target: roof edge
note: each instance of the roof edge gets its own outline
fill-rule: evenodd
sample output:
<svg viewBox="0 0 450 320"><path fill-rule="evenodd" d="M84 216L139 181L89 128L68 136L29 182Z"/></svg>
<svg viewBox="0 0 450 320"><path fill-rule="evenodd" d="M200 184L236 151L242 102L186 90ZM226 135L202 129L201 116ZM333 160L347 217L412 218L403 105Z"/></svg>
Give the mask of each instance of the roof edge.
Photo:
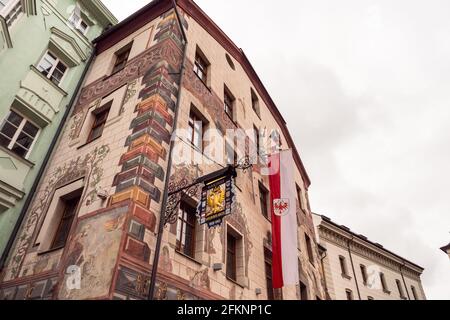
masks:
<svg viewBox="0 0 450 320"><path fill-rule="evenodd" d="M340 230L345 233L346 233L359 240L367 243L397 258L401 260L404 264L407 263L416 268L420 269L422 273L426 269L422 267L385 248L380 246L379 244L374 242L370 240L364 236L356 233L350 229L342 225L340 225L333 221L328 217L326 216L314 213L315 215L320 217L322 221L321 224L323 223L327 223Z"/></svg>
<svg viewBox="0 0 450 320"><path fill-rule="evenodd" d="M239 48L201 8L193 0L177 0L177 5L200 25L226 50L240 63L255 88L271 112L281 129L287 141L289 147L293 149L294 159L299 170L303 178L306 189L310 187L311 181L309 176L302 161L297 148L288 129L286 122L255 70L243 51ZM97 52L100 53L106 50L114 44L135 31L158 16L171 9L173 5L172 1L168 0L154 0L102 34L93 41L97 46ZM108 41L108 37L115 32L120 33L114 39ZM130 23L134 24L132 28L126 28Z"/></svg>

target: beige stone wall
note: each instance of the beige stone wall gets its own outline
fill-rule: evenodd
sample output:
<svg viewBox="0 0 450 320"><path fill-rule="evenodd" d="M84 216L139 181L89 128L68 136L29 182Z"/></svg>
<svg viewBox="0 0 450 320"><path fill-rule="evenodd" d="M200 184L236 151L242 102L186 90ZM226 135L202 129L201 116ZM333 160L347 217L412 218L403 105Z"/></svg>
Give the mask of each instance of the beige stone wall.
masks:
<svg viewBox="0 0 450 320"><path fill-rule="evenodd" d="M115 186L115 181L122 169L121 158L134 150L126 145L127 139L132 133L132 123L137 117L136 108L143 100L139 93L146 87L142 76L108 92L103 96L84 105L97 92L91 87L101 90L111 82L122 80L116 75L111 75L116 52L133 41L130 59L136 58L157 45L155 37L160 23L173 21L175 15L168 15L156 19L97 56L88 74L79 102L69 120L49 166L41 182L13 251L13 257L8 264L3 280L11 286L25 277L65 277L61 260L76 264L79 258L76 245L84 245L83 258L83 277L90 279L82 291L74 293L61 290L58 298L103 298L122 297L123 293L106 292L105 287L114 292L114 284L119 273L117 269L133 267L146 277L138 277L136 289L141 295L145 294L148 276L154 253L156 233L147 227L141 243L150 249L150 255L134 259L121 251L127 251L126 243L130 212L123 211L123 199L130 199L146 207L144 211L153 214L158 224L161 208L161 201L148 200L149 196L136 186L119 192ZM261 182L269 190L268 178L260 175L258 168L245 172L239 172L237 180L237 207L233 215L225 219L222 227L210 230L204 226L197 226L197 242L195 259L188 258L175 251L176 237L173 226L167 226L164 231L160 262L161 277L186 286L193 295L201 294L228 299L267 299L264 263L264 244L269 245L271 224L261 213L258 187ZM188 67L192 68L197 45L201 49L211 63L210 93L222 109L224 83L236 97L235 118L238 127L251 130L254 125L262 129L281 129L260 96L261 119L253 112L251 105L251 88L255 88L239 63L233 59L236 70L231 69L225 57L226 50L192 18L185 17L189 26L187 33L189 40L187 53ZM49 214L49 204L56 190L82 178L85 187L77 218L82 219L72 231L73 237L70 243L70 250L62 249L51 252L41 252L35 240L39 238L40 228ZM299 228L299 258L301 262L302 280L308 287L309 299L325 299L320 258L316 245L311 213L309 208L306 185L298 168L295 171L296 182L302 191L302 202L298 204ZM206 103L205 97L185 82L182 88L177 128L186 128L191 104L195 105L213 127L217 118L217 109ZM225 234L230 227L244 238L239 248L238 283L227 280L225 273ZM100 138L88 144L86 142L93 120L93 111L111 101L112 106L103 134ZM221 167L215 164L198 166L174 167L170 179L176 179L183 174L191 178L207 174ZM107 241L116 242L110 247L121 252L105 252L99 239L108 233ZM305 240L305 233L313 240L313 263L309 262ZM288 287L283 290L284 299L298 299L297 287ZM167 173L167 161L162 157L156 163ZM154 186L159 190L164 190L164 180L155 179ZM223 270L214 272L212 266L216 263L223 263ZM107 193L107 199L100 199L98 193ZM168 142L163 142L160 147L169 150ZM287 147L286 137L282 137L283 147ZM165 292L160 282L158 293ZM178 290L177 297L183 297L184 293ZM256 289L261 289L262 294L256 295ZM173 112L169 110L168 117L174 117ZM176 98L172 93L171 100L176 102ZM164 129L172 129L168 123ZM153 145L153 152L159 146ZM133 194L122 194L129 191Z"/></svg>

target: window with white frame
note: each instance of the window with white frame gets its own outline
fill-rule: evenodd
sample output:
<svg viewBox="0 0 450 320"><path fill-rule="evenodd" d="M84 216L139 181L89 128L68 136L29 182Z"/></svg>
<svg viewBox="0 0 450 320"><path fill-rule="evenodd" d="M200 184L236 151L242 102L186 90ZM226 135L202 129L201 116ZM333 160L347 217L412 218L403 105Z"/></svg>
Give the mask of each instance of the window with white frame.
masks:
<svg viewBox="0 0 450 320"><path fill-rule="evenodd" d="M67 66L55 55L49 51L47 51L39 63L37 69L45 76L58 86L59 86L67 70Z"/></svg>
<svg viewBox="0 0 450 320"><path fill-rule="evenodd" d="M11 27L15 21L16 21L21 17L23 13L23 9L22 2L19 0L0 0L0 15L4 17L8 26Z"/></svg>
<svg viewBox="0 0 450 320"><path fill-rule="evenodd" d="M16 112L11 110L8 116L3 122L1 126L0 133L0 145L10 150L21 157L26 158L31 150L34 144L36 139L39 132L39 128L24 117Z"/></svg>
<svg viewBox="0 0 450 320"><path fill-rule="evenodd" d="M83 35L86 35L87 31L88 31L89 27L88 23L84 21L81 15L81 9L80 11L79 7L76 7L69 19L69 23L76 29L80 31Z"/></svg>

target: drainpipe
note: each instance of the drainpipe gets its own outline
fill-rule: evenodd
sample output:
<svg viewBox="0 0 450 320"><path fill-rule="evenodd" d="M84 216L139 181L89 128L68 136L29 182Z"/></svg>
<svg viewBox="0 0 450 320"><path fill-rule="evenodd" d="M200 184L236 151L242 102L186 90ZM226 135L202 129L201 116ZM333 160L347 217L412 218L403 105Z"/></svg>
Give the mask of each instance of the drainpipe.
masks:
<svg viewBox="0 0 450 320"><path fill-rule="evenodd" d="M56 132L51 142L42 164L26 199L17 221L0 260L0 275L6 264L7 259L14 244L16 238L20 230L20 228L24 220L29 207L33 199L38 186L48 166L54 150L59 141L60 137L70 113L73 109L74 104L80 92L88 71L94 59L96 49L95 45L87 63L79 82L78 83L70 101L66 108L65 112Z"/></svg>
<svg viewBox="0 0 450 320"><path fill-rule="evenodd" d="M347 242L347 247L350 258L350 260L354 277L356 286L359 299L360 300L362 300L359 287L358 281L357 279L355 270L354 265L352 254L350 248L350 243L353 242L354 237L352 236Z"/></svg>
<svg viewBox="0 0 450 320"><path fill-rule="evenodd" d="M409 293L408 288L406 284L405 277L404 279L403 269L405 265L405 264L404 260L403 263L400 268L400 271L402 279L406 292L408 299L409 300L411 300Z"/></svg>
<svg viewBox="0 0 450 320"><path fill-rule="evenodd" d="M325 272L324 261L327 257L328 256L328 252L325 250L322 256L320 257L322 270L323 272L324 287L325 287L326 299L331 301L330 296L327 283Z"/></svg>
<svg viewBox="0 0 450 320"><path fill-rule="evenodd" d="M174 139L171 139L169 152L169 156L163 197L161 207L157 238L152 267L149 290L147 300L153 300L155 291L157 274L160 253L162 242L162 236L164 231L165 221L165 209L167 205L168 198L169 180L171 175L171 171L173 159L172 155L175 143ZM186 65L188 40L183 26L177 6L177 0L172 0L172 2L182 34L184 43L183 55L183 59L180 72L179 87L175 111L173 130L174 133L177 128L177 124L181 102L182 82Z"/></svg>

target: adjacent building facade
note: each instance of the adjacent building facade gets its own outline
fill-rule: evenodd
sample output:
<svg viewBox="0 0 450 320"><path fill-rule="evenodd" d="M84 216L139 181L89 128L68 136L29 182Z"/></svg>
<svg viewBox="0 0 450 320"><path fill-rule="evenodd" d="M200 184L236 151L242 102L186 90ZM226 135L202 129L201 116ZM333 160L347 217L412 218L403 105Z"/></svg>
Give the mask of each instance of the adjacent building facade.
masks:
<svg viewBox="0 0 450 320"><path fill-rule="evenodd" d="M64 116L93 51L92 40L100 35L106 27L117 22L113 16L99 0L0 0L0 7L0 185L0 254L3 253L12 232L53 139Z"/></svg>
<svg viewBox="0 0 450 320"><path fill-rule="evenodd" d="M154 299L165 299L326 299L322 265L323 251L318 248L308 196L309 179L282 117L245 55L192 0L179 0L176 11L171 0L155 0L132 16L107 31L95 41L96 54L58 145L32 202L1 277L0 299L147 299L158 230L162 217L168 226L164 227ZM249 148L266 149L257 139L249 139L242 149L233 140L222 146L228 160L223 162L205 155L207 148L218 143L204 138L209 129L221 135L239 129L257 133L276 132L284 149L293 148L296 166L298 234L298 252L300 285L273 291L271 282L272 257L269 183L263 164L257 164L247 171L239 170L235 182L236 201L231 213L220 226L211 229L197 222L196 212L201 190L189 190L176 199L171 198L162 210L165 192L190 183L201 177L245 158ZM173 161L169 169L170 146L187 146L182 151L201 161L191 162Z"/></svg>
<svg viewBox="0 0 450 320"><path fill-rule="evenodd" d="M332 300L426 300L420 277L425 269L389 251L379 244L369 241L365 236L354 233L348 228L332 221L328 217L313 214L319 244L326 250L326 256L323 260L327 291Z"/></svg>

